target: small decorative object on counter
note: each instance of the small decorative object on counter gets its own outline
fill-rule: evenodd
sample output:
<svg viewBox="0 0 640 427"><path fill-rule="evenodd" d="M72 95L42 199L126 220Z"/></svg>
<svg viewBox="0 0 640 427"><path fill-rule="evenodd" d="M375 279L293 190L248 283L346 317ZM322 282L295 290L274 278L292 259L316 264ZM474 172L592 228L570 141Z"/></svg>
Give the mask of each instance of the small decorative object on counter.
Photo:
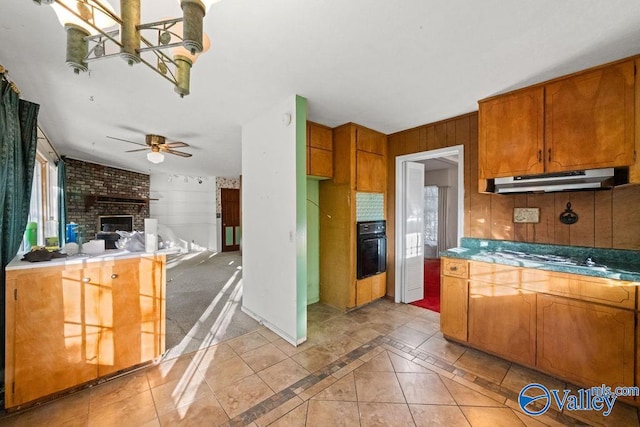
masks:
<svg viewBox="0 0 640 427"><path fill-rule="evenodd" d="M77 243L78 224L72 222L68 224L66 224L66 240L65 238L66 243L71 243L69 242Z"/></svg>
<svg viewBox="0 0 640 427"><path fill-rule="evenodd" d="M26 250L30 250L37 246L37 222L28 222L25 233L26 245L27 245Z"/></svg>
<svg viewBox="0 0 640 427"><path fill-rule="evenodd" d="M50 219L52 220L47 221L45 225L45 249L51 251L59 250L58 223L56 220Z"/></svg>
<svg viewBox="0 0 640 427"><path fill-rule="evenodd" d="M50 251L46 249L37 249L29 252L24 255L22 259L24 261L34 262L49 261L55 258L63 258L67 256L66 254L63 254L56 250L54 251Z"/></svg>

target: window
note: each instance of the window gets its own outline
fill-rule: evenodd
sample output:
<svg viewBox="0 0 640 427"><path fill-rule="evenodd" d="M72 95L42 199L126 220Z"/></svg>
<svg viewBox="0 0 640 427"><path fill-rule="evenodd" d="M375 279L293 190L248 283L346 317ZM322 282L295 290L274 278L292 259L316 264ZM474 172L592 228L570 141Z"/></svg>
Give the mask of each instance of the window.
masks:
<svg viewBox="0 0 640 427"><path fill-rule="evenodd" d="M424 210L425 246L437 246L438 236L438 186L424 186Z"/></svg>
<svg viewBox="0 0 640 427"><path fill-rule="evenodd" d="M36 241L38 246L44 245L44 239L45 227L48 221L58 221L58 193L57 168L54 162L46 157L42 150L38 147L35 162L29 213L28 219L28 223L32 222L37 224L37 237ZM27 241L26 232L21 251L27 250L30 246Z"/></svg>

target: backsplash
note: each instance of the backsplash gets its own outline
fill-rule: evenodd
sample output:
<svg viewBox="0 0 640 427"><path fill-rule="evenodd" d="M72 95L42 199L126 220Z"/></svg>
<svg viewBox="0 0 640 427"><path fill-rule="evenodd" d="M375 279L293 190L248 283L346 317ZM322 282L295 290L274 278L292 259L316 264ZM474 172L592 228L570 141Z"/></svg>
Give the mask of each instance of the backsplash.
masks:
<svg viewBox="0 0 640 427"><path fill-rule="evenodd" d="M356 192L356 222L367 221L384 220L384 194L378 193Z"/></svg>

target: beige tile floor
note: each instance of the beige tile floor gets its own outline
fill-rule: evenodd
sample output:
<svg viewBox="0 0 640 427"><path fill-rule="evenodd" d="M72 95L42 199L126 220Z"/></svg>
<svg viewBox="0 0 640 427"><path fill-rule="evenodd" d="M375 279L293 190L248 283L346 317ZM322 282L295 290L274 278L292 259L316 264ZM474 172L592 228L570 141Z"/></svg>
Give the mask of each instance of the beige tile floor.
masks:
<svg viewBox="0 0 640 427"><path fill-rule="evenodd" d="M159 363L34 408L0 418L0 426L198 426L239 425L262 426L501 426L586 425L638 426L638 411L633 407L617 401L611 416L604 417L594 412L558 412L555 408L536 418L525 416L517 405L517 394L527 383L538 382L553 388L564 388L566 383L474 350L446 341L439 331L439 314L424 309L381 300L353 312L345 314L318 303L308 307L308 341L296 348L263 327L249 333L196 352Z"/></svg>

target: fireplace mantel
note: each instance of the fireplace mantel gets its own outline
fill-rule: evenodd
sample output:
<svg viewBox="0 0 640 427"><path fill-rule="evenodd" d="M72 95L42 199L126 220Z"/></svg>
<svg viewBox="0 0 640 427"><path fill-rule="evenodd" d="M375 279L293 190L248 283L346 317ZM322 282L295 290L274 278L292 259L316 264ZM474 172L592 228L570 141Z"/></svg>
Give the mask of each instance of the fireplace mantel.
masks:
<svg viewBox="0 0 640 427"><path fill-rule="evenodd" d="M92 194L85 196L85 211L89 211L95 204L121 204L138 205L138 211L139 213L142 207L148 205L150 200L158 200L154 199L139 197L133 197L129 195L105 194Z"/></svg>

